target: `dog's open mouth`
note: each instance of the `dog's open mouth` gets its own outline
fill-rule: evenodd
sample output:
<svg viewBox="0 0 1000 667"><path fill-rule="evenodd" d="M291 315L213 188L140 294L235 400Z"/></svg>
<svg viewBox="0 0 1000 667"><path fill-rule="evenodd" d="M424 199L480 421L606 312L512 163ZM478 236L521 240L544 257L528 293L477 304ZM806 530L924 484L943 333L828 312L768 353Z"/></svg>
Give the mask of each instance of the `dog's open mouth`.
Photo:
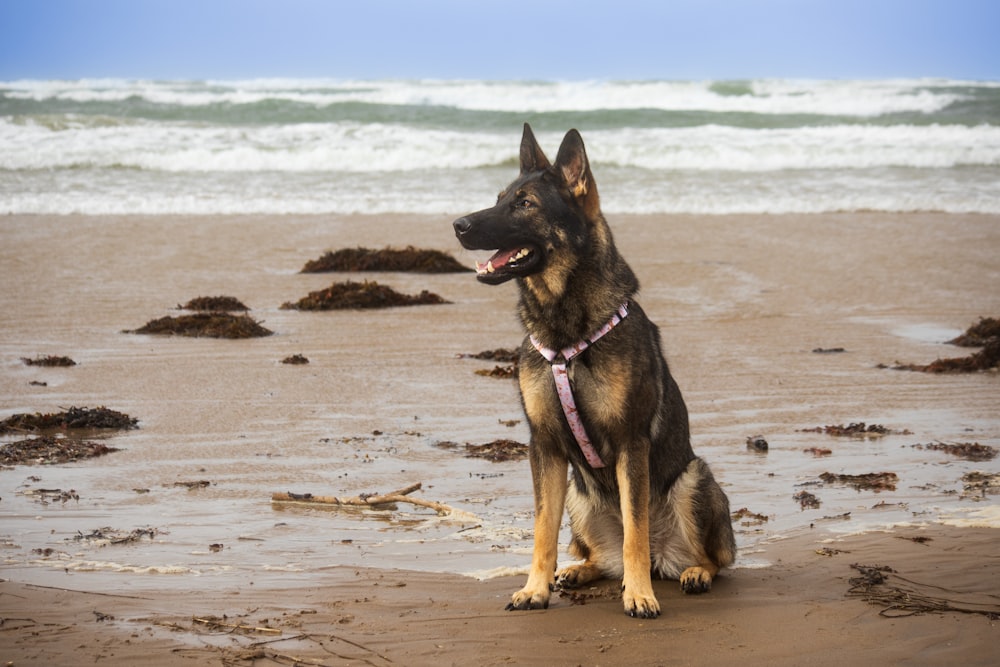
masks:
<svg viewBox="0 0 1000 667"><path fill-rule="evenodd" d="M514 277L527 275L538 261L539 253L530 246L521 246L511 249L500 249L484 264L478 261L476 263L477 278L482 282L493 283L499 283Z"/></svg>

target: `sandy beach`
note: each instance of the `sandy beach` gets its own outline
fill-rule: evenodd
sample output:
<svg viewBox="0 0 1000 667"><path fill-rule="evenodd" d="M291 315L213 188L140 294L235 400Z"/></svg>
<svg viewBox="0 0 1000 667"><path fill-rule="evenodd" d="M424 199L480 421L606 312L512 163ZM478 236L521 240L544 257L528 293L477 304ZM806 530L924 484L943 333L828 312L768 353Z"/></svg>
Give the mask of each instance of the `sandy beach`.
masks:
<svg viewBox="0 0 1000 667"><path fill-rule="evenodd" d="M891 369L972 352L944 343L983 317L1000 317L1000 217L993 215L851 213L772 216L609 216L617 243L639 277L642 307L661 328L668 359L689 407L695 451L708 460L736 509L758 517L736 519L740 558L706 596L684 597L673 582L656 582L663 615L652 622L626 618L613 581L557 598L545 612L503 612L509 594L522 585L531 547L531 497L527 462L466 458L464 445L528 439L513 381L477 375L496 364L461 356L519 343L514 285L486 288L470 274L299 274L302 264L332 248L410 246L448 251L471 267L475 254L459 250L447 216L6 216L0 219L0 416L106 405L140 420L137 430L88 434L120 451L71 464L11 466L0 473L0 660L11 665L437 665L996 664L1000 605L1000 505L996 497L1000 459L970 461L926 445L972 443L1000 448L1000 373L930 374ZM124 334L198 296L237 296L274 335L245 341ZM378 281L405 293L435 292L449 304L370 311L300 312L279 306L345 279ZM420 497L454 507L450 517L407 505L391 510L344 510L271 503L273 492L345 496L388 491L418 482ZM861 489L825 476L894 473L892 488ZM856 565L893 568L867 598L859 593ZM822 427L862 422L883 426L886 433L836 438ZM72 368L40 368L21 361L41 355L69 355ZM119 545L96 537L138 530L144 536ZM747 450L751 435L767 439L767 454ZM309 358L304 366L280 363L294 353ZM795 497L805 490L817 498L815 507Z"/></svg>

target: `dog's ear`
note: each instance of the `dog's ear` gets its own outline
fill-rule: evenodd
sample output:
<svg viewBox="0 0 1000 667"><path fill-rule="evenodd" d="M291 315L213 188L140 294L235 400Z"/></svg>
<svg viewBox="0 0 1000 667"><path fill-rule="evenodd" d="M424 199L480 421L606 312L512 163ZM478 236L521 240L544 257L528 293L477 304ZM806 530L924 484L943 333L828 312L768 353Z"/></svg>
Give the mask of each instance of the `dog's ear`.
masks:
<svg viewBox="0 0 1000 667"><path fill-rule="evenodd" d="M588 215L595 216L599 213L599 200L596 186L590 168L582 138L577 129L571 129L565 136L557 154L556 163L556 169L561 175L568 189L581 204Z"/></svg>
<svg viewBox="0 0 1000 667"><path fill-rule="evenodd" d="M522 140L520 148L520 166L521 174L525 174L546 169L550 167L550 162L538 144L531 129L529 124L525 122L524 126Z"/></svg>

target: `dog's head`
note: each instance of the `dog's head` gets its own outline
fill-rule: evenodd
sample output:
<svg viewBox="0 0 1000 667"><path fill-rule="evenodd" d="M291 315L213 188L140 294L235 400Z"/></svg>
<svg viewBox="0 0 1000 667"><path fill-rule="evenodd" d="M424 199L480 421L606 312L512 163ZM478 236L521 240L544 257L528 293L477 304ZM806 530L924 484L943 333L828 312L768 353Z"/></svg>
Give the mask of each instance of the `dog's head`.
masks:
<svg viewBox="0 0 1000 667"><path fill-rule="evenodd" d="M466 249L496 251L485 264L477 262L477 278L486 284L499 284L514 278L522 278L542 273L555 262L554 257L560 248L575 247L578 252L586 245L590 227L602 222L598 195L581 136L574 128L566 134L559 149L555 163L551 164L537 143L530 126L525 123L520 150L520 176L500 193L494 206L460 218L453 223L457 238Z"/></svg>

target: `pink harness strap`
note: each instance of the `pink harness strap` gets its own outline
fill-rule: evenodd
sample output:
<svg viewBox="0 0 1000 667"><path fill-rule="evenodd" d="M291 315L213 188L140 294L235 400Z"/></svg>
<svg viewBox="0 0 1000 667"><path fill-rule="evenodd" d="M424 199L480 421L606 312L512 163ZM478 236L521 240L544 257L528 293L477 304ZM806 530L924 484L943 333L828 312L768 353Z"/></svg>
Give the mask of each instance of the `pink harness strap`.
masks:
<svg viewBox="0 0 1000 667"><path fill-rule="evenodd" d="M567 364L573 359L606 334L628 315L627 303L624 303L609 321L589 337L559 351L542 346L534 336L530 336L530 341L542 356L550 362L560 402L568 423L587 462L594 468L602 468L606 466L587 434L576 406L567 370ZM562 360L555 361L561 355Z"/></svg>

